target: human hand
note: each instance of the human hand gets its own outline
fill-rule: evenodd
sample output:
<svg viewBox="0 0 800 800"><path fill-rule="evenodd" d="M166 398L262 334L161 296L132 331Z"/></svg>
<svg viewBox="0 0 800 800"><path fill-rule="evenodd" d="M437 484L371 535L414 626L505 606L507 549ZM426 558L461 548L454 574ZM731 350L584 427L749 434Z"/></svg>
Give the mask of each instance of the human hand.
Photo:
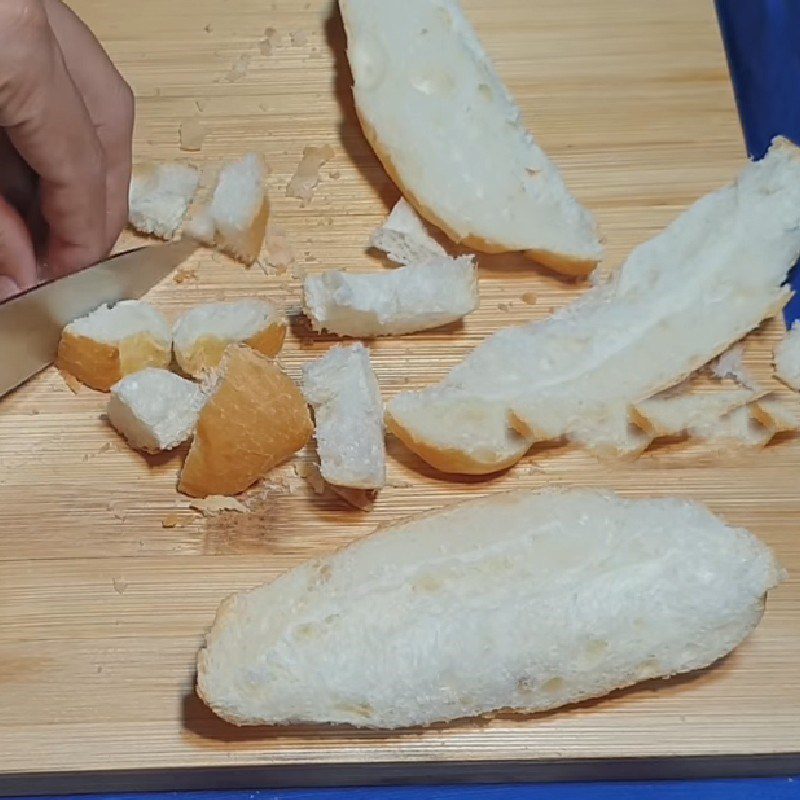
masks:
<svg viewBox="0 0 800 800"><path fill-rule="evenodd" d="M0 0L0 237L0 299L37 284L40 274L36 257L41 255L45 277L61 276L102 259L109 252L126 221L128 185L130 180L133 113L133 94L89 29L61 0ZM36 233L37 218L46 224L46 236L39 254Z"/></svg>

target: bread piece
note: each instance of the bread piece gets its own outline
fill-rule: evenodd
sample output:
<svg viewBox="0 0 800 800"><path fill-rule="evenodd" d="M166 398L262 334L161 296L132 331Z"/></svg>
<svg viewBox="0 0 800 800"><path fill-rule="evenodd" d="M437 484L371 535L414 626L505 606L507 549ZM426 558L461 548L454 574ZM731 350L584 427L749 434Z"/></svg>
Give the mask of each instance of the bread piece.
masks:
<svg viewBox="0 0 800 800"><path fill-rule="evenodd" d="M774 394L770 394L750 404L749 409L754 419L773 434L794 432L800 430L800 418L797 412L797 403L793 407Z"/></svg>
<svg viewBox="0 0 800 800"><path fill-rule="evenodd" d="M315 331L325 330L344 336L369 337L410 333L437 327L453 322L474 311L478 305L477 277L473 257L463 256L456 259L446 257L424 263L385 271L362 274L333 271L307 276L304 283L304 309Z"/></svg>
<svg viewBox="0 0 800 800"><path fill-rule="evenodd" d="M745 348L743 344L737 344L722 353L711 365L711 373L720 380L731 379L741 386L748 388L755 389L757 385L755 378L750 374L744 363Z"/></svg>
<svg viewBox="0 0 800 800"><path fill-rule="evenodd" d="M164 369L148 368L127 376L112 387L107 412L109 422L128 442L133 448L150 453L173 449L189 439L196 427L201 409L206 398L200 386Z"/></svg>
<svg viewBox="0 0 800 800"><path fill-rule="evenodd" d="M689 429L688 433L693 437L707 441L721 447L742 447L759 448L763 447L773 438L775 431L763 425L752 413L750 407L742 406L716 419L708 420Z"/></svg>
<svg viewBox="0 0 800 800"><path fill-rule="evenodd" d="M776 349L774 355L775 375L790 388L800 391L800 322L796 321L791 329L785 336Z"/></svg>
<svg viewBox="0 0 800 800"><path fill-rule="evenodd" d="M569 192L557 168L525 128L518 107L503 84L456 0L339 0L348 40L348 56L354 79L353 95L364 132L389 174L423 217L444 230L452 240L486 252L525 250L539 262L570 275L587 275L603 255L594 219Z"/></svg>
<svg viewBox="0 0 800 800"><path fill-rule="evenodd" d="M228 345L241 341L260 353L272 357L278 354L283 344L287 328L286 318L268 300L250 299L244 301L211 303L192 308L177 320L173 334L175 357L182 370L187 374L198 378L218 366Z"/></svg>
<svg viewBox="0 0 800 800"><path fill-rule="evenodd" d="M196 168L180 164L160 164L135 170L131 180L129 191L129 224L138 231L154 235L164 239L171 239L177 232L186 215L199 184L199 175Z"/></svg>
<svg viewBox="0 0 800 800"><path fill-rule="evenodd" d="M304 366L302 388L306 399L313 408L316 426L316 436L322 477L329 483L337 486L364 489L381 489L386 483L386 463L383 433L383 410L379 386L371 366L369 352L361 343L347 347L334 347L323 357Z"/></svg>
<svg viewBox="0 0 800 800"><path fill-rule="evenodd" d="M213 495L233 495L245 490L273 467L287 459L306 444L312 433L311 418L301 392L288 376L270 359L244 345L230 345L226 350L208 401L201 412L195 436L179 479L179 491L194 497Z"/></svg>
<svg viewBox="0 0 800 800"><path fill-rule="evenodd" d="M58 347L56 366L88 386L101 391L107 391L123 377L149 367L167 367L171 361L172 337L168 323L156 309L144 301L122 301L111 307L105 305L64 327Z"/></svg>
<svg viewBox="0 0 800 800"><path fill-rule="evenodd" d="M700 669L723 657L750 634L762 616L765 593L784 577L771 551L748 531L729 527L699 504L672 499L626 501L610 493L519 491L480 499L392 525L327 558L298 567L266 585L230 596L222 604L198 660L198 691L202 699L221 717L239 725L333 722L373 728L399 728L486 714L502 709L541 711L595 697L640 681Z"/></svg>
<svg viewBox="0 0 800 800"><path fill-rule="evenodd" d="M370 239L370 246L382 251L395 263L407 265L424 263L431 260L437 260L448 255L444 249L427 231L424 223L407 201L401 197L392 210L386 221L374 231Z"/></svg>
<svg viewBox="0 0 800 800"><path fill-rule="evenodd" d="M478 347L436 387L421 392L401 394L387 404L387 425L424 459L433 450L455 472L466 458L476 461L471 442L480 440L485 473L507 463L509 435L500 427L490 443L481 416L473 426L454 413L450 418L445 407L486 406L494 414L505 403L511 423L526 443L571 435L587 417L617 419L633 405L676 383L720 353L782 307L790 293L781 283L800 252L800 160L797 147L779 138L762 161L747 165L736 183L698 201L662 233L635 250L618 273L545 322L501 330ZM434 426L428 417L433 413L446 424Z"/></svg>
<svg viewBox="0 0 800 800"><path fill-rule="evenodd" d="M687 391L674 394L658 395L634 405L633 416L636 424L654 436L674 436L686 433L692 430L714 425L717 420L735 409L746 405L765 393L739 386L719 386L698 392Z"/></svg>

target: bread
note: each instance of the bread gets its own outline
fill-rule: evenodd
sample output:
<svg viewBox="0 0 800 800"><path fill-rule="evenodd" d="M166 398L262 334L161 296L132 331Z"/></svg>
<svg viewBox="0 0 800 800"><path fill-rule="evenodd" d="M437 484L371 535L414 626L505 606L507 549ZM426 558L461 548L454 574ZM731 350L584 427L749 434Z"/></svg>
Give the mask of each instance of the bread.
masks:
<svg viewBox="0 0 800 800"><path fill-rule="evenodd" d="M199 378L218 366L228 345L237 342L245 343L262 354L273 357L280 351L286 335L287 319L267 300L249 299L244 301L211 303L192 308L177 320L173 333L173 342L176 360L181 369L188 375Z"/></svg>
<svg viewBox="0 0 800 800"><path fill-rule="evenodd" d="M796 402L793 408L774 394L770 394L761 398L750 404L749 409L754 419L773 434L794 432L800 430L800 418L797 413Z"/></svg>
<svg viewBox="0 0 800 800"><path fill-rule="evenodd" d="M370 239L370 246L382 251L395 263L407 265L424 263L430 260L437 260L448 255L444 249L428 232L423 221L404 198L400 198L383 224L374 231Z"/></svg>
<svg viewBox="0 0 800 800"><path fill-rule="evenodd" d="M406 197L424 218L443 229L452 240L486 252L527 251L533 259L570 275L587 275L603 255L594 219L569 192L559 171L524 126L519 109L501 80L456 0L339 0L347 35L347 52L353 76L355 104L365 135L386 169Z"/></svg>
<svg viewBox="0 0 800 800"><path fill-rule="evenodd" d="M694 437L711 443L719 447L739 447L760 448L765 446L773 437L776 431L762 424L756 417L748 406L740 406L716 419L704 421L688 430L689 434Z"/></svg>
<svg viewBox="0 0 800 800"><path fill-rule="evenodd" d="M177 232L186 215L199 184L199 174L195 168L180 164L161 164L138 169L134 171L129 188L129 224L140 232L154 235L164 239L171 239Z"/></svg>
<svg viewBox="0 0 800 800"><path fill-rule="evenodd" d="M154 453L175 448L190 438L196 427L200 411L206 398L201 387L167 370L155 368L147 368L139 372L126 376L112 388L107 410L107 416L110 423L128 442L134 448L149 453Z"/></svg>
<svg viewBox="0 0 800 800"><path fill-rule="evenodd" d="M796 321L791 329L785 336L776 349L774 355L775 375L790 388L800 391L800 324Z"/></svg>
<svg viewBox="0 0 800 800"><path fill-rule="evenodd" d="M235 344L227 348L210 391L210 396L200 415L196 433L179 479L179 491L194 497L213 495L233 495L245 490L273 467L287 459L307 443L312 433L311 418L300 390L275 362L246 346Z"/></svg>
<svg viewBox="0 0 800 800"><path fill-rule="evenodd" d="M222 167L210 204L200 204L192 211L183 228L183 233L209 246L215 246L248 265L254 263L259 255L265 238L269 215L269 204L265 184L267 168L261 156L251 153Z"/></svg>
<svg viewBox="0 0 800 800"><path fill-rule="evenodd" d="M172 338L169 324L156 309L144 301L122 301L111 307L103 305L88 315L70 323L63 330L58 347L56 365L88 386L101 391L107 391L123 377L149 367L165 367L170 364L172 352Z"/></svg>
<svg viewBox="0 0 800 800"><path fill-rule="evenodd" d="M658 395L634 405L633 416L637 425L654 436L675 436L713 424L722 417L735 409L746 405L765 393L739 386L718 386L702 392L687 391L676 394Z"/></svg>
<svg viewBox="0 0 800 800"><path fill-rule="evenodd" d="M383 410L379 386L370 362L369 352L361 343L347 347L333 347L324 357L304 365L302 387L305 398L314 410L317 446L322 477L330 484L361 489L381 489L386 481L386 460L383 433Z"/></svg>
<svg viewBox="0 0 800 800"><path fill-rule="evenodd" d="M486 714L505 708L533 713L584 700L645 680L700 669L720 659L750 635L762 616L765 593L783 577L771 551L752 534L728 526L698 504L673 499L625 500L607 492L575 491L535 493L525 490L483 498L399 523L360 540L333 556L303 565L258 588L233 595L222 603L198 660L198 694L217 714L236 725L326 722L376 728L399 728Z"/></svg>
<svg viewBox="0 0 800 800"><path fill-rule="evenodd" d="M800 252L800 159L796 146L778 138L763 161L749 164L735 183L698 201L658 236L634 250L620 271L545 322L501 330L479 346L436 387L416 393L401 393L387 404L387 426L424 459L435 450L439 467L456 472L468 460L476 471L493 472L534 441L570 436L589 419L619 419L629 413L631 406L677 383L724 350L782 307L790 293L782 282ZM493 416L505 405L509 423L522 439L513 440L499 423L490 441L481 415L470 425L458 412L468 402L474 411L483 405ZM480 441L480 453L475 452L473 441ZM431 415L445 424L432 423Z"/></svg>
<svg viewBox="0 0 800 800"><path fill-rule="evenodd" d="M306 277L304 284L304 309L315 331L324 330L344 336L367 337L402 334L434 328L453 322L474 311L478 304L477 277L473 257L463 256L456 259L442 257L436 260L379 272L356 274L333 270Z"/></svg>

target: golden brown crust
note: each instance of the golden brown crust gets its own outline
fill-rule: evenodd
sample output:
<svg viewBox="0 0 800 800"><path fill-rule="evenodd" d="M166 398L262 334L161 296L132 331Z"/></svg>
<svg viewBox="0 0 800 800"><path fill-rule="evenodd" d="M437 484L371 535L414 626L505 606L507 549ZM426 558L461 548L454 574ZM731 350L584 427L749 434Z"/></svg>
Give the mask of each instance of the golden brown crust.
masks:
<svg viewBox="0 0 800 800"><path fill-rule="evenodd" d="M472 475L485 475L495 473L509 468L519 461L524 455L528 448L505 459L480 459L459 450L446 448L439 448L427 441L417 438L387 411L385 415L385 423L387 430L394 434L406 447L436 469L448 473Z"/></svg>
<svg viewBox="0 0 800 800"><path fill-rule="evenodd" d="M198 337L190 350L183 352L176 352L176 359L180 367L186 374L199 379L205 374L219 366L225 351L231 342L213 335ZM287 324L285 318L272 323L265 329L246 341L247 345L266 356L273 357L280 352L286 336Z"/></svg>
<svg viewBox="0 0 800 800"><path fill-rule="evenodd" d="M244 345L229 345L220 366L221 378L216 390L201 412L196 434L179 479L179 490L191 496L202 497L213 494L232 495L243 491L274 467L302 448L310 438L313 428L307 405L298 387L274 362Z"/></svg>
<svg viewBox="0 0 800 800"><path fill-rule="evenodd" d="M59 369L72 375L87 386L100 391L107 391L123 377L148 367L167 367L171 359L171 347L167 347L148 333L141 333L127 338L116 344L101 343L91 338L64 331L59 342L56 364Z"/></svg>
<svg viewBox="0 0 800 800"><path fill-rule="evenodd" d="M387 150L382 147L378 135L362 114L357 98L355 102L357 114L366 138L391 179L401 191L405 198L423 218L444 232L454 243L486 253L502 253L511 251L508 246L487 240L477 236L463 237L451 228L419 199L403 182ZM577 260L564 254L541 250L527 250L524 254L532 260L550 269L571 277L582 277L590 274L597 265L597 260Z"/></svg>

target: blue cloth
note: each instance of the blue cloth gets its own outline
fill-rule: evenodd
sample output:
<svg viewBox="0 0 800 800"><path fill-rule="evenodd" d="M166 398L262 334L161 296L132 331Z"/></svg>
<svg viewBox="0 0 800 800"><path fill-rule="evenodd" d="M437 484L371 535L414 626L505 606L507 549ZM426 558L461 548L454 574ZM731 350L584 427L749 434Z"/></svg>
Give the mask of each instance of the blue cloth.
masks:
<svg viewBox="0 0 800 800"><path fill-rule="evenodd" d="M748 153L755 158L761 158L775 135L783 135L800 145L800 0L717 0L717 10ZM800 266L796 266L789 278L795 295L786 308L785 317L788 324L800 317Z"/></svg>

